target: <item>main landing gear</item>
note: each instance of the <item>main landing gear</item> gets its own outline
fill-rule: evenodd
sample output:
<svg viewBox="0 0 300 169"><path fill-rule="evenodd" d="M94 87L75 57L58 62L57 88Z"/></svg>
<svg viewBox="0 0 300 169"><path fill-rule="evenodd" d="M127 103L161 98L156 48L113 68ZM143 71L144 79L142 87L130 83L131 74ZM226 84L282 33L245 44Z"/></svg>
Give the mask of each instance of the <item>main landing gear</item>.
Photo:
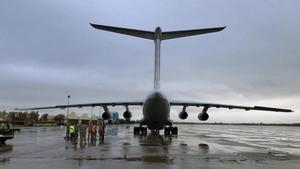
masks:
<svg viewBox="0 0 300 169"><path fill-rule="evenodd" d="M174 135L177 136L178 134L178 129L179 128L175 127L169 126L171 127L165 127L164 130L164 135L166 136L170 136ZM134 135L147 135L147 127L143 127L142 126L138 127L134 127ZM159 134L159 130L154 130L150 132L153 134Z"/></svg>
<svg viewBox="0 0 300 169"><path fill-rule="evenodd" d="M178 134L178 128L176 127L172 127L172 122L169 120L167 124L164 129L164 135L167 136L172 136L173 135L177 136ZM168 124L169 127L167 127Z"/></svg>
<svg viewBox="0 0 300 169"><path fill-rule="evenodd" d="M178 129L179 128L175 127L169 126L171 127L165 127L164 130L164 135L168 136L173 135L178 135Z"/></svg>
<svg viewBox="0 0 300 169"><path fill-rule="evenodd" d="M134 127L134 135L147 135L147 127L143 127L142 126L138 127Z"/></svg>

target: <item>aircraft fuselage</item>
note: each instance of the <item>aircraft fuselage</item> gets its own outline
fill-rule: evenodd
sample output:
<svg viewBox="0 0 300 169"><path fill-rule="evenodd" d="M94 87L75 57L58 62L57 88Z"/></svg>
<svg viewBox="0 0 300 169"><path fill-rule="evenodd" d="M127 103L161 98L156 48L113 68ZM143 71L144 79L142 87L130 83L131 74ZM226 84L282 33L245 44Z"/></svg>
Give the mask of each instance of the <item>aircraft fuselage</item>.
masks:
<svg viewBox="0 0 300 169"><path fill-rule="evenodd" d="M159 129L159 130L164 128L167 123L168 125L170 113L170 104L168 100L162 93L158 91L154 91L147 97L144 103L143 110L143 121L142 123L148 127L151 130Z"/></svg>

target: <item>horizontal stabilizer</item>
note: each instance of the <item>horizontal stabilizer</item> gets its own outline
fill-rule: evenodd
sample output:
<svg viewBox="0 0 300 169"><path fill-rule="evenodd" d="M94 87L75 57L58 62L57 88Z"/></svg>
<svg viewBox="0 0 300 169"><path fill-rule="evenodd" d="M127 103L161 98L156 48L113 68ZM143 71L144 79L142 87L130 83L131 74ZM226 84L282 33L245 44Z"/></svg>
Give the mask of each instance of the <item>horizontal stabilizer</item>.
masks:
<svg viewBox="0 0 300 169"><path fill-rule="evenodd" d="M104 25L99 25L90 23L90 25L96 29L108 31L118 33L146 39L155 40L156 34L161 34L160 40L166 40L171 39L184 37L196 35L204 34L222 31L222 30L226 28L227 27L221 27L209 28L190 30L175 31L165 32L160 32L162 31L159 29L155 29L160 31L158 32L155 31L155 32L140 30L124 28L108 26Z"/></svg>
<svg viewBox="0 0 300 169"><path fill-rule="evenodd" d="M90 25L96 29L98 29L112 32L128 35L137 37L142 38L153 40L154 40L154 32L140 30L124 28L116 27L101 25L94 24L90 23Z"/></svg>
<svg viewBox="0 0 300 169"><path fill-rule="evenodd" d="M162 40L164 40L178 38L190 36L202 34L217 32L221 31L227 27L216 27L214 28L207 28L203 29L189 30L178 31L164 32L162 34Z"/></svg>

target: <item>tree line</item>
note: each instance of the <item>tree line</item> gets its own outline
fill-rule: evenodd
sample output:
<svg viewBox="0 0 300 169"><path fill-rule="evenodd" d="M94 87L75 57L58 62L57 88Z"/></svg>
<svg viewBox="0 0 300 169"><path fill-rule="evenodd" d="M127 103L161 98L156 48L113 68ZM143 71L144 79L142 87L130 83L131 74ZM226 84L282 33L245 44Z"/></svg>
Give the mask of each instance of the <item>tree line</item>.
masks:
<svg viewBox="0 0 300 169"><path fill-rule="evenodd" d="M3 120L9 121L13 123L22 124L28 126L32 126L37 123L44 122L50 122L50 121L48 114L44 114L40 115L38 111L32 111L28 112L28 111L23 112L19 112L13 111L12 112L0 111L0 118L5 119ZM59 114L55 116L54 117L51 121L55 123L63 124L64 122L65 117L63 114Z"/></svg>

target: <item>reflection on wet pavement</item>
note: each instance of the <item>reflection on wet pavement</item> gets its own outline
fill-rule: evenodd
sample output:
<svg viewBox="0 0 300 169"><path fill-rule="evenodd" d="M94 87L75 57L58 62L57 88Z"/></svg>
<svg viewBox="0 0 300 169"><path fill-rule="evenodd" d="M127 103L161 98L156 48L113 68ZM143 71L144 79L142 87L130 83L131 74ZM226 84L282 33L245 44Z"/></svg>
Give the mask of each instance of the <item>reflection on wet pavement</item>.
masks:
<svg viewBox="0 0 300 169"><path fill-rule="evenodd" d="M130 167L139 168L198 168L202 167L219 168L281 168L285 167L292 168L300 163L300 136L296 127L249 126L193 125L178 125L179 133L177 137L157 135L137 136L133 136L133 126L122 125L118 126L108 126L106 140L95 143L84 145L75 145L63 140L65 128L56 127L44 128L23 128L21 132L17 134L14 140L11 140L5 145L0 146L0 169L13 168L89 168L95 167L108 168Z"/></svg>

